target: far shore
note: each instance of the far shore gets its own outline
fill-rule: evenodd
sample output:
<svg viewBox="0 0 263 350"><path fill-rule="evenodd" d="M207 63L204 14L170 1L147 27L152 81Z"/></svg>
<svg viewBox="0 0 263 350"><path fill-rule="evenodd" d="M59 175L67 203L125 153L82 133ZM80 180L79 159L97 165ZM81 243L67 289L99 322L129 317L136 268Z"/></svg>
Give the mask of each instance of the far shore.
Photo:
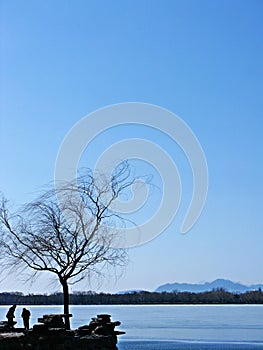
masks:
<svg viewBox="0 0 263 350"><path fill-rule="evenodd" d="M251 291L243 293L231 293L222 289L214 290L200 293L184 292L148 292L144 291L123 293L119 294L100 293L96 293L92 291L82 292L77 292L70 294L70 305L140 305L173 304L263 304L263 292L260 290ZM63 305L63 293L43 294L31 294L25 295L19 292L2 292L0 295L0 305L11 305L15 304L20 305Z"/></svg>

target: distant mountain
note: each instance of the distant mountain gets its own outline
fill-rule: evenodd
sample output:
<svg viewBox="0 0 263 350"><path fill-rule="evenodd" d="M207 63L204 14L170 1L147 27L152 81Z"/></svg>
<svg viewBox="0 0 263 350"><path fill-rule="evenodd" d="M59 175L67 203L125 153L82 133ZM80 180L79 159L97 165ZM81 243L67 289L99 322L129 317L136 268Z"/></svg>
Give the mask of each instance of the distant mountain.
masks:
<svg viewBox="0 0 263 350"><path fill-rule="evenodd" d="M230 292L237 293L243 293L247 291L258 290L260 287L263 291L263 284L260 284L248 286L239 283L224 279L217 279L212 282L207 282L198 284L182 283L176 283L166 284L159 286L156 290L156 292L174 292L172 291L181 292L191 292L198 293L212 290L222 288Z"/></svg>

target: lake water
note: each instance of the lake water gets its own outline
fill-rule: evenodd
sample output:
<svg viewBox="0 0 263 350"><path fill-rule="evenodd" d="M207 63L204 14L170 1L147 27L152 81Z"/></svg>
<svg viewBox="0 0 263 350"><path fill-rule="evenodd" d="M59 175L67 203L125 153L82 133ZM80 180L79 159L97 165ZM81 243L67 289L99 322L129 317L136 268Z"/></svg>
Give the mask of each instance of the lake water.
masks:
<svg viewBox="0 0 263 350"><path fill-rule="evenodd" d="M100 313L108 313L112 315L112 321L120 320L122 324L118 329L126 331L126 335L120 336L118 346L120 350L177 350L181 349L190 350L206 350L210 349L221 350L242 350L263 349L263 305L99 305L71 306L71 311L74 317L70 320L72 328L89 323L90 319ZM36 323L38 317L48 313L62 313L62 306L27 306L31 312L31 324ZM20 317L23 306L18 306L16 313L17 326L23 326ZM7 306L0 306L0 320L4 319L8 308Z"/></svg>

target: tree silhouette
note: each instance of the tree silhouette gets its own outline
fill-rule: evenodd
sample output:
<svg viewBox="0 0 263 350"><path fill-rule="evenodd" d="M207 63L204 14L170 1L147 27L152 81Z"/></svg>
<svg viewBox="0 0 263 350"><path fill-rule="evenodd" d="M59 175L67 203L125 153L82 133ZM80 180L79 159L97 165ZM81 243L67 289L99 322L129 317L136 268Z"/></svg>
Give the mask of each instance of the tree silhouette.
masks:
<svg viewBox="0 0 263 350"><path fill-rule="evenodd" d="M131 175L130 169L126 163L122 163L110 177L100 174L93 175L92 171L87 171L75 181L71 183L64 184L57 190L49 190L35 200L24 206L22 210L12 214L8 208L7 200L3 198L0 210L0 219L2 235L1 245L2 249L1 255L6 259L5 265L12 270L25 269L29 268L32 273L31 278L41 272L45 271L55 274L62 287L64 298L64 314L69 315L69 285L77 282L94 273L100 273L106 265L116 266L125 264L127 257L125 249L115 248L118 238L116 231L119 222L123 224L123 219L114 212L111 208L112 203L130 188L135 180ZM69 317L65 317L66 328L70 329ZM60 204L58 204L57 196L59 196Z"/></svg>

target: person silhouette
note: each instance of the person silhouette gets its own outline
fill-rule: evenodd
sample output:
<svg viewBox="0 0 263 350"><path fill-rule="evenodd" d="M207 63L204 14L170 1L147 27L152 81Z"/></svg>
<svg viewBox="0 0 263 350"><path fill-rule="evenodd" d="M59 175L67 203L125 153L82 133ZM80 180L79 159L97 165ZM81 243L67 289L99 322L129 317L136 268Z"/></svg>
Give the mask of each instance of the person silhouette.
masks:
<svg viewBox="0 0 263 350"><path fill-rule="evenodd" d="M24 307L21 315L22 319L23 317L24 328L27 330L29 330L29 323L30 315L31 315L30 311L25 308Z"/></svg>
<svg viewBox="0 0 263 350"><path fill-rule="evenodd" d="M9 328L13 328L14 326L14 322L13 320L15 317L14 313L16 308L16 305L12 305L14 306L10 307L6 315L6 317L8 321L8 326Z"/></svg>

